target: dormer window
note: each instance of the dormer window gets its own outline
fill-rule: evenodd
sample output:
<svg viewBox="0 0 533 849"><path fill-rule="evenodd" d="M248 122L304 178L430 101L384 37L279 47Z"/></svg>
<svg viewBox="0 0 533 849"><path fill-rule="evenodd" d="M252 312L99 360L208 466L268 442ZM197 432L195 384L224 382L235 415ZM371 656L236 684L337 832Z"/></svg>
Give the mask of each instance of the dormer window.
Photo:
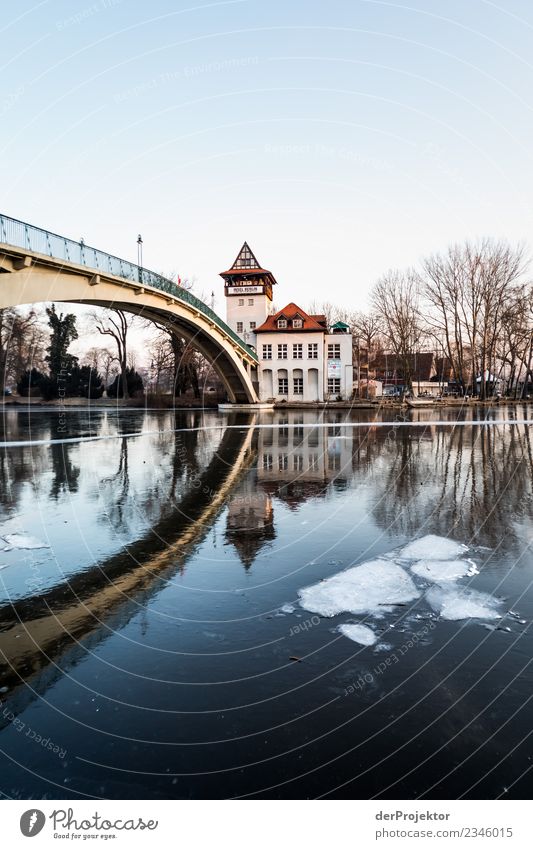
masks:
<svg viewBox="0 0 533 849"><path fill-rule="evenodd" d="M294 319L293 320L293 328L302 328L303 326L303 322L301 318L296 318Z"/></svg>
<svg viewBox="0 0 533 849"><path fill-rule="evenodd" d="M287 327L287 320L284 318L279 318L277 321L277 325L278 329L286 329Z"/></svg>

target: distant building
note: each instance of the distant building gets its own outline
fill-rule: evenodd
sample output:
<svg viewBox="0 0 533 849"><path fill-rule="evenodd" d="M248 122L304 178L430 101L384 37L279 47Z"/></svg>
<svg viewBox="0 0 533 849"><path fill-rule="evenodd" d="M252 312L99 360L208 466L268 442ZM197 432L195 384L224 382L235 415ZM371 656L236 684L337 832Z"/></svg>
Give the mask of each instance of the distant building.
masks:
<svg viewBox="0 0 533 849"><path fill-rule="evenodd" d="M227 307L227 323L246 343L254 346L259 357L258 378L260 399L293 402L321 402L326 400L351 399L353 384L353 367L352 338L349 326L339 321L329 329L325 315L311 315L293 302L273 313L272 287L277 283L271 272L262 268L246 242L245 242L231 268L220 275L224 278Z"/></svg>
<svg viewBox="0 0 533 849"><path fill-rule="evenodd" d="M382 382L384 386L391 385L402 387L406 381L403 364L394 354L383 353L376 356L372 363L370 371L374 379ZM409 356L409 367L412 382L421 381L430 381L436 373L435 364L435 355L431 352L422 352Z"/></svg>

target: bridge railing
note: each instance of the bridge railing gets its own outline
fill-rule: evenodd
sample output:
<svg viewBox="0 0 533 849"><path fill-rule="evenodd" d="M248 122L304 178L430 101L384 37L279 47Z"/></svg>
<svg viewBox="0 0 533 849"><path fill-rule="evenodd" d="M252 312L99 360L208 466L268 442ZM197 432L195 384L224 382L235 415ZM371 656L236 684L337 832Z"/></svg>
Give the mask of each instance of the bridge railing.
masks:
<svg viewBox="0 0 533 849"><path fill-rule="evenodd" d="M87 267L98 272L106 273L158 289L191 306L211 321L237 344L244 353L257 360L255 352L206 304L186 289L161 275L123 259L104 252L85 244L83 240L77 242L10 217L0 214L0 242L46 255L54 259L63 260Z"/></svg>

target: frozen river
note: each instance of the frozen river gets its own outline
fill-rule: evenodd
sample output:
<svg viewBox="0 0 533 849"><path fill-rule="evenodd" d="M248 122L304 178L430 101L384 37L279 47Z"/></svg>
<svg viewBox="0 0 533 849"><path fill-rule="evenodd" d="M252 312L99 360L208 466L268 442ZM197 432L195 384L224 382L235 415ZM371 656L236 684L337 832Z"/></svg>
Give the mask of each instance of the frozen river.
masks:
<svg viewBox="0 0 533 849"><path fill-rule="evenodd" d="M531 797L533 657L533 462L532 407L460 410L284 412L224 416L215 412L71 411L6 411L0 436L0 790L6 797L61 798L343 797L352 798L527 798Z"/></svg>

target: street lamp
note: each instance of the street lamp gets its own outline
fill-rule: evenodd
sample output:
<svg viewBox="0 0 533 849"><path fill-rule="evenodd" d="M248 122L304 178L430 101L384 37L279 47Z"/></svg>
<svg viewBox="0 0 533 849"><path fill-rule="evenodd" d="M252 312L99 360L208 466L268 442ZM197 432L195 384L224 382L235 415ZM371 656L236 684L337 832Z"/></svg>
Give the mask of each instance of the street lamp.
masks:
<svg viewBox="0 0 533 849"><path fill-rule="evenodd" d="M141 234L139 234L137 240L138 265L139 273L139 282L142 282L142 262L143 258L142 256L143 246L143 242Z"/></svg>

